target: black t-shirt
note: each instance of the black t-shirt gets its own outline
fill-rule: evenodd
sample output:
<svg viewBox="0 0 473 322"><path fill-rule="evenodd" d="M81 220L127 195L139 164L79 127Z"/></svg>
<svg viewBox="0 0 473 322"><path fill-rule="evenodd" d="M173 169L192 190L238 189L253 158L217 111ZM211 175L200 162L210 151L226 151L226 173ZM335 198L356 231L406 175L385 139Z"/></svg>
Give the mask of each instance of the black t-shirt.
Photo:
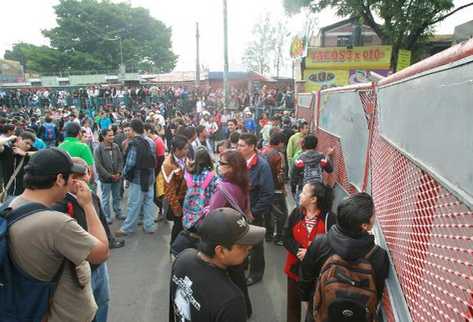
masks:
<svg viewBox="0 0 473 322"><path fill-rule="evenodd" d="M202 260L197 254L197 250L193 249L187 249L178 256L173 266L171 275L170 288L170 310L169 322L243 322L247 321L246 307L244 297L240 289L231 281L227 271L214 266Z"/></svg>

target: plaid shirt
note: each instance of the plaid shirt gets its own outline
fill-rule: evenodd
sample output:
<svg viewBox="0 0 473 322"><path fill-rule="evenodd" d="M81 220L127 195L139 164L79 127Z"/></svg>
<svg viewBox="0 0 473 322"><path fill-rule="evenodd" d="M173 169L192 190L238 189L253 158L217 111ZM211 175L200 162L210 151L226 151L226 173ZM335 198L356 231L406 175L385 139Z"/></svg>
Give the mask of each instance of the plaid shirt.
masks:
<svg viewBox="0 0 473 322"><path fill-rule="evenodd" d="M134 169L137 161L137 149L133 146L129 146L127 153L126 161L124 166L123 173L126 177L131 171L135 171L133 178L132 183L136 184L140 184L140 169ZM148 142L150 151L154 157L155 154L155 145L153 141L147 137L143 136L144 139ZM149 179L150 184L154 184L155 180L155 170L153 167L150 172L150 181Z"/></svg>

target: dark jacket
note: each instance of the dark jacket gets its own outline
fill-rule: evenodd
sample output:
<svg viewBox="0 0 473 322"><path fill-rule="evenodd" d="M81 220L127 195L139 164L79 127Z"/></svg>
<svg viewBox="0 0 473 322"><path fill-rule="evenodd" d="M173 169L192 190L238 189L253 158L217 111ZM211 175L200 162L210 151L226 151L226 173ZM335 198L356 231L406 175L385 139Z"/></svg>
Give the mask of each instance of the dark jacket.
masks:
<svg viewBox="0 0 473 322"><path fill-rule="evenodd" d="M68 192L65 197L62 201L55 203L51 208L54 210L67 214L71 217L75 219L80 226L85 230L88 231L88 228L85 211L79 203L74 195ZM100 201L98 196L94 193L92 193L92 201L95 208L98 216L103 226L109 241L113 238L108 224L107 223L105 216L100 205ZM91 269L94 270L101 264L96 265L91 264Z"/></svg>
<svg viewBox="0 0 473 322"><path fill-rule="evenodd" d="M361 235L357 237L352 237L345 233L335 224L327 234L317 237L309 247L302 263L302 280L300 284L302 295L302 301L307 301L311 299L315 290L316 280L318 279L320 271L324 263L331 255L336 254L348 261L352 261L365 256L374 246L374 236L367 233ZM385 282L389 272L389 261L387 253L384 249L378 247L376 251L370 256L369 261L373 267L375 274L375 280L377 291L377 297L379 302L383 293Z"/></svg>
<svg viewBox="0 0 473 322"><path fill-rule="evenodd" d="M121 151L118 145L113 142L111 146L102 142L95 150L94 154L95 158L95 165L97 170L98 176L100 181L104 183L112 183L112 174L121 174L123 167L123 156Z"/></svg>
<svg viewBox="0 0 473 322"><path fill-rule="evenodd" d="M335 215L329 212L320 215L317 226L313 228L309 235L305 224L305 212L300 208L295 208L287 219L283 232L284 238L284 245L288 252L284 270L287 275L294 280L299 280L300 264L297 254L299 248L308 248L315 237L326 233L335 224L336 220Z"/></svg>
<svg viewBox="0 0 473 322"><path fill-rule="evenodd" d="M3 180L3 184L6 186L14 172L16 167L20 164L22 157L24 160L22 167L19 171L8 191L6 195L17 196L22 194L25 188L24 187L23 176L24 178L24 167L29 163L30 156L26 155L24 157L14 153L12 147L5 145L4 147L4 151L0 153L0 175ZM32 148L28 151L37 151L37 148Z"/></svg>
<svg viewBox="0 0 473 322"><path fill-rule="evenodd" d="M274 189L274 184L272 178L272 173L269 164L264 158L257 154L250 167L249 171L250 185L250 202L252 214L256 219L260 219L266 212L270 211L273 199Z"/></svg>
<svg viewBox="0 0 473 322"><path fill-rule="evenodd" d="M267 145L262 149L261 153L266 159L271 169L275 191L284 192L284 161L282 153L279 152L278 149L271 145Z"/></svg>

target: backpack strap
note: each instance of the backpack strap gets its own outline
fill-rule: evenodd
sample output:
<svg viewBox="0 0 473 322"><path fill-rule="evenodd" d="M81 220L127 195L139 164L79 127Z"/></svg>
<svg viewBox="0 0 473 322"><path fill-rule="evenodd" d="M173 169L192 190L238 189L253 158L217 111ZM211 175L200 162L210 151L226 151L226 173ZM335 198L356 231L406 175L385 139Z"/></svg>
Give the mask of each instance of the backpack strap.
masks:
<svg viewBox="0 0 473 322"><path fill-rule="evenodd" d="M210 171L209 171L204 180L201 187L202 187L203 190L205 190L211 182L214 177L213 173ZM188 172L186 170L184 177L186 181L187 187L192 187L194 184L192 177L192 175Z"/></svg>
<svg viewBox="0 0 473 322"><path fill-rule="evenodd" d="M374 253L379 247L379 246L375 244L372 248L364 257L366 260L369 260Z"/></svg>
<svg viewBox="0 0 473 322"><path fill-rule="evenodd" d="M184 178L186 182L187 186L187 187L191 187L193 184L193 182L191 174L187 171L186 171L184 175Z"/></svg>
<svg viewBox="0 0 473 322"><path fill-rule="evenodd" d="M212 180L214 176L212 172L210 171L209 171L202 185L203 190L204 190L208 187Z"/></svg>
<svg viewBox="0 0 473 322"><path fill-rule="evenodd" d="M28 203L13 210L12 210L5 215L5 219L7 220L8 226L9 227L15 223L35 213L40 212L46 210L50 209L49 208L42 204L38 203Z"/></svg>

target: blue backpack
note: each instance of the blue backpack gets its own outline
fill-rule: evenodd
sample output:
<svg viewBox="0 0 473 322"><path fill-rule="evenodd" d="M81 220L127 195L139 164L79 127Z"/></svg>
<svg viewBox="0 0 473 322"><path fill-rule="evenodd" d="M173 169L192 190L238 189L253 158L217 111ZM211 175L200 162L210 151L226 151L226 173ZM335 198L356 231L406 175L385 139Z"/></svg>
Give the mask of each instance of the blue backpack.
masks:
<svg viewBox="0 0 473 322"><path fill-rule="evenodd" d="M56 139L56 128L54 124L50 123L44 123L44 126L43 124L45 131L44 136L44 140L46 140L48 142L55 141Z"/></svg>
<svg viewBox="0 0 473 322"><path fill-rule="evenodd" d="M63 271L64 265L64 261L52 281L41 281L34 278L25 272L18 266L13 261L9 253L9 238L8 233L11 225L29 216L41 211L49 209L40 203L30 203L16 209L6 208L0 214L0 321L5 322L40 322L44 317L48 311L51 299L56 289L57 283Z"/></svg>

